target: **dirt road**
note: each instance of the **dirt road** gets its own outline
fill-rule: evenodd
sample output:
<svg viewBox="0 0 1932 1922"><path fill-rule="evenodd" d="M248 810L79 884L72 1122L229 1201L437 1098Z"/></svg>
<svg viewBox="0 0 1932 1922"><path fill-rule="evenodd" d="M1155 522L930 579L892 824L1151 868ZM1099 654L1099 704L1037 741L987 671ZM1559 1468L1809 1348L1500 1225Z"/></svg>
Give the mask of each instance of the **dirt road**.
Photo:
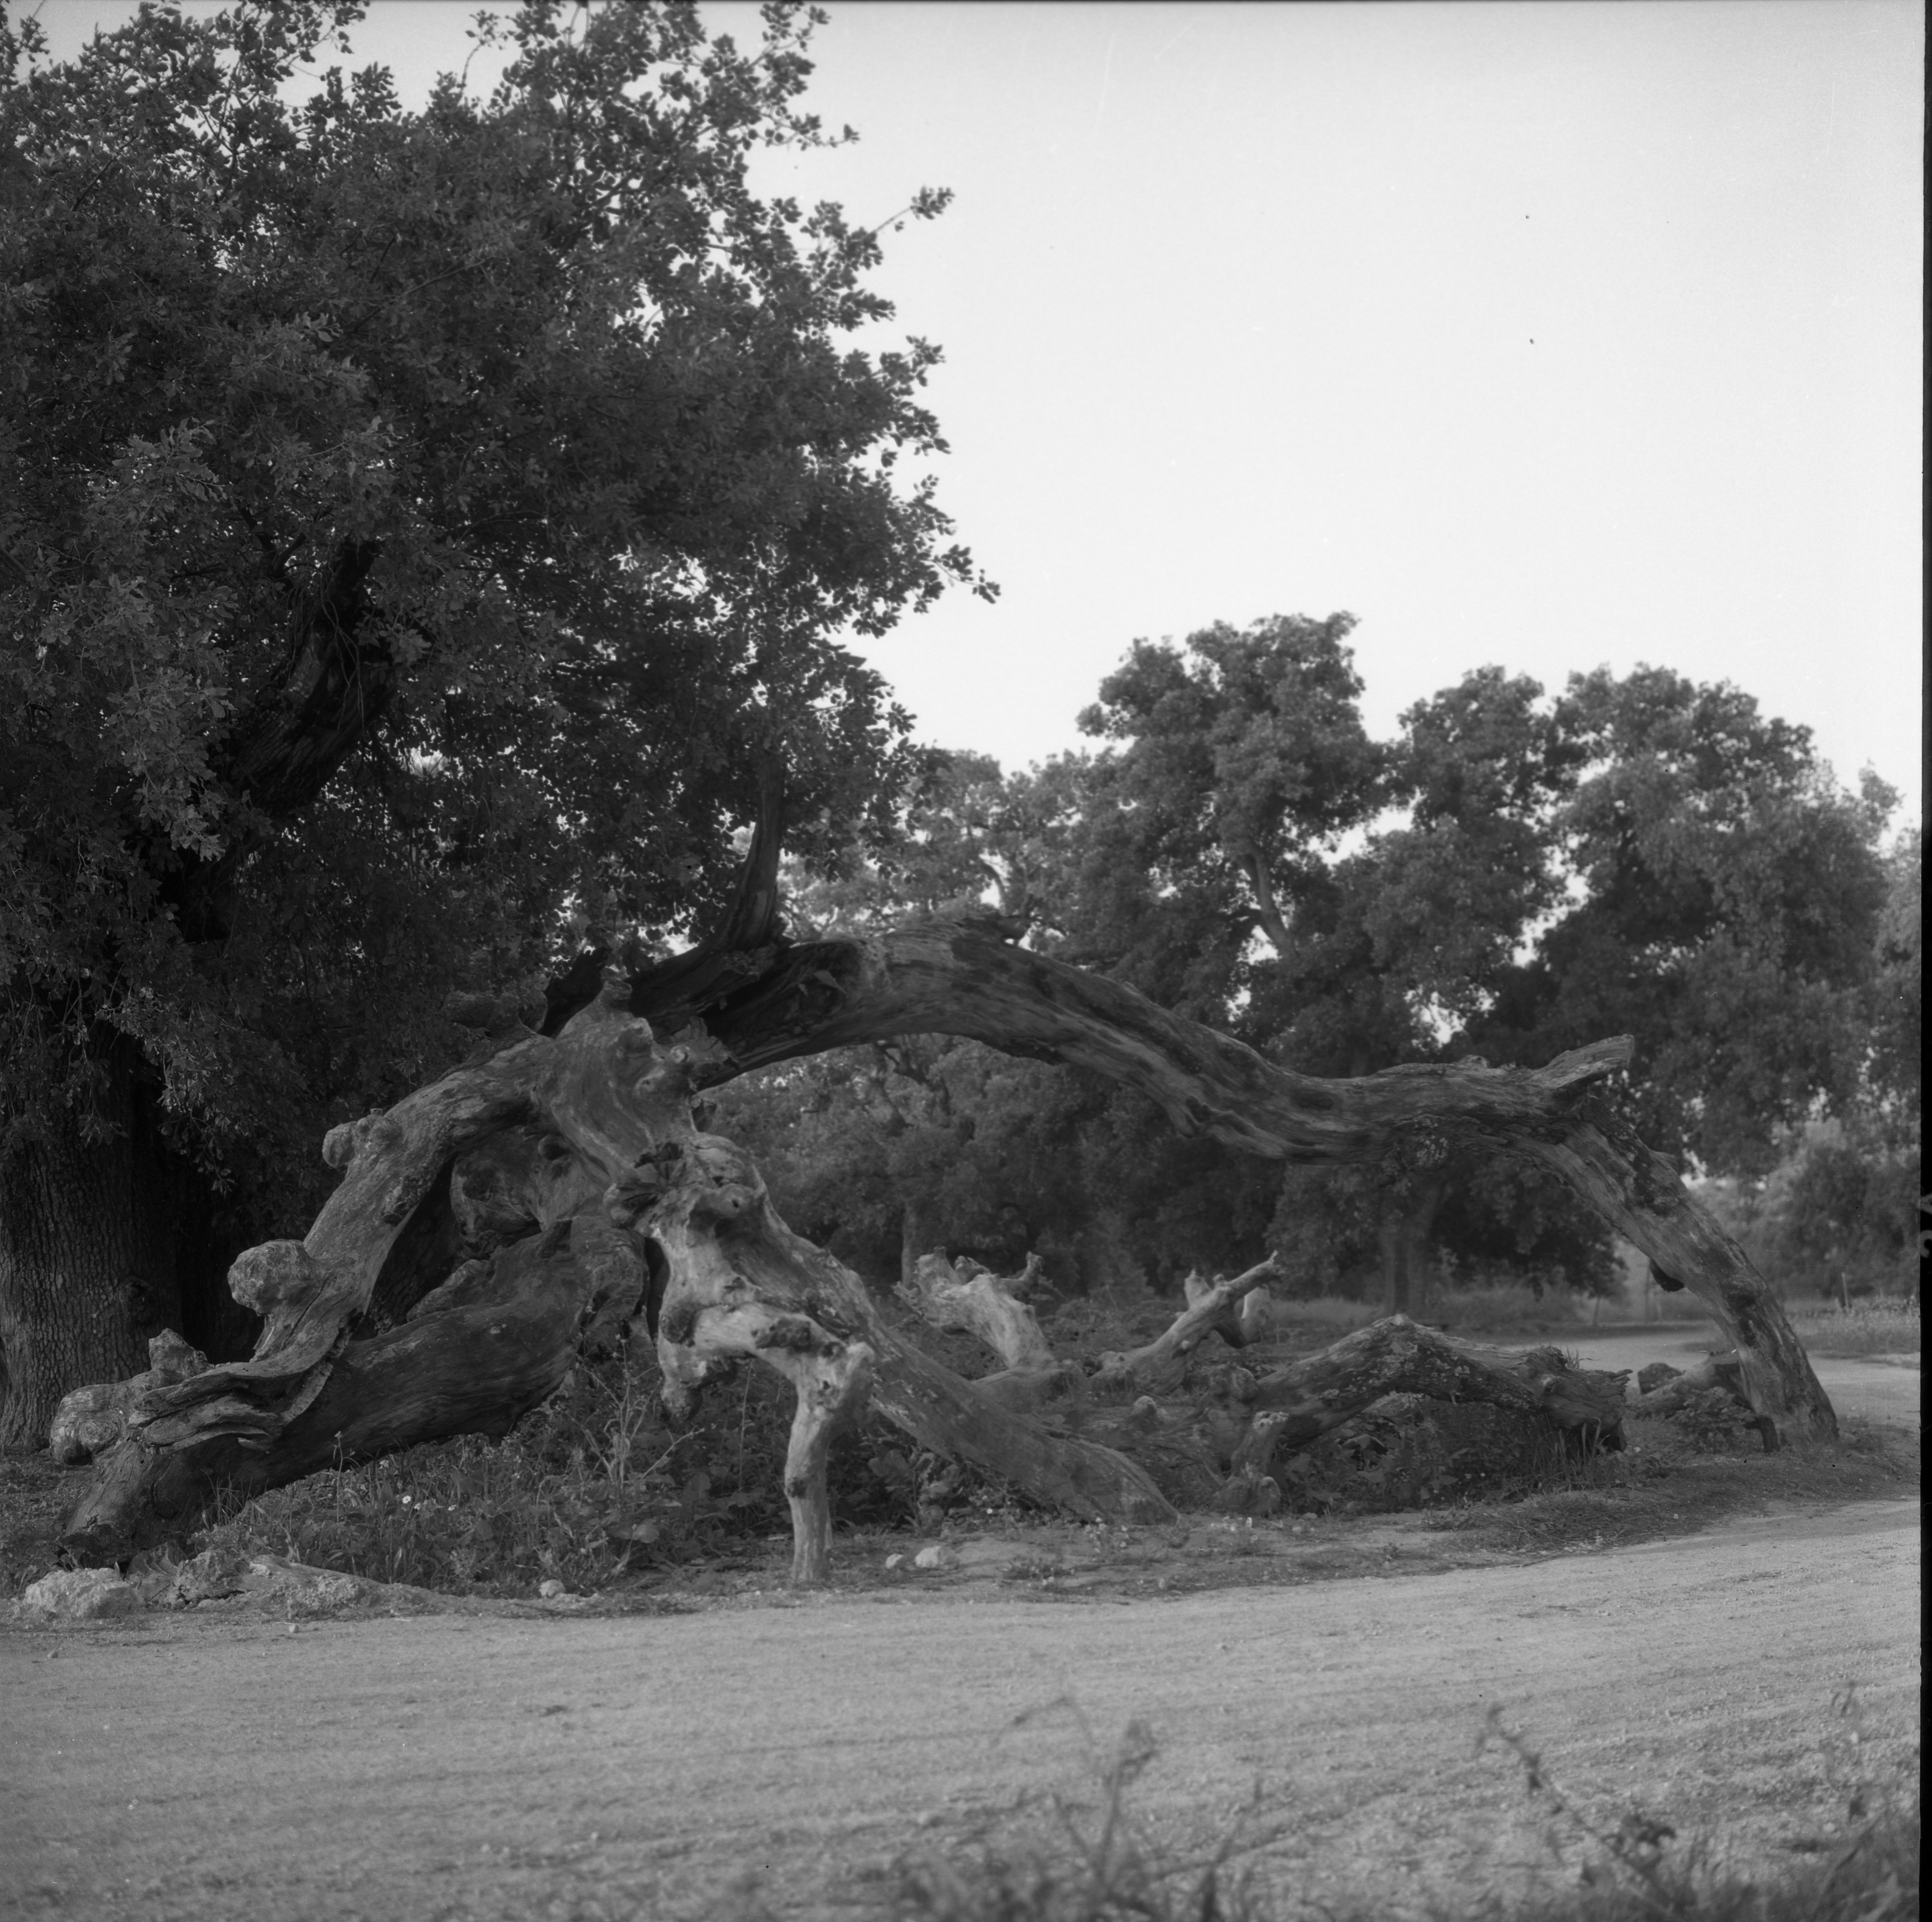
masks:
<svg viewBox="0 0 1932 1922"><path fill-rule="evenodd" d="M0 1908L23 1915L266 1922L653 1917L700 1913L749 1873L780 1911L850 1914L879 1889L872 1871L909 1847L956 1845L1032 1795L1090 1789L1093 1762L1136 1717L1160 1745L1138 1793L1149 1818L1177 1836L1210 1834L1259 1781L1270 1809L1292 1818L1270 1872L1311 1896L1370 1896L1386 1915L1520 1881L1544 1854L1542 1824L1507 1756L1472 1751L1486 1708L1499 1703L1566 1782L1616 1816L1633 1797L1685 1829L1720 1827L1732 1848L1760 1859L1829 1830L1856 1777L1895 1767L1917 1728L1919 1530L1916 1502L1888 1501L1734 1524L1696 1537L1517 1566L1088 1605L883 1594L731 1605L691 1616L578 1621L428 1619L284 1624L177 1617L0 1638ZM1860 1745L1831 1698L1849 1680L1864 1706Z"/></svg>

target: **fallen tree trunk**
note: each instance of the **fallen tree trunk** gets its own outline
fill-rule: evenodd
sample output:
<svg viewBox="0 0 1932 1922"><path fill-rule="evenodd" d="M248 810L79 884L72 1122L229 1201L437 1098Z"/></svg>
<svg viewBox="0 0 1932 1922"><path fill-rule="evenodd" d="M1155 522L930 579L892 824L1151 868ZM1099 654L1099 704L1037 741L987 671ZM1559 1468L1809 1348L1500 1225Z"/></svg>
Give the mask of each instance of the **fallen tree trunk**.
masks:
<svg viewBox="0 0 1932 1922"><path fill-rule="evenodd" d="M266 1316L262 1338L249 1361L146 1383L122 1396L122 1436L104 1455L62 1536L82 1561L116 1561L189 1527L220 1486L250 1494L326 1467L461 1432L500 1433L554 1389L597 1323L650 1317L669 1401L690 1395L722 1365L755 1358L788 1377L799 1398L786 1473L799 1579L823 1578L830 1542L824 1463L831 1434L863 1398L926 1447L969 1460L1088 1518L1144 1521L1172 1512L1145 1473L1116 1452L1047 1429L986 1398L886 1327L860 1278L789 1230L771 1209L757 1171L734 1144L698 1131L690 1114L694 1052L657 1047L648 1025L626 1012L628 982L620 975L554 1038L526 1033L379 1116L331 1134L325 1152L346 1173L304 1242L264 1244L237 1260L230 1285ZM396 1329L352 1340L391 1251L419 1207L446 1190L467 1259Z"/></svg>
<svg viewBox="0 0 1932 1922"><path fill-rule="evenodd" d="M1237 1417L1223 1431L1246 1425L1229 1452L1230 1479L1222 1500L1231 1509L1272 1512L1280 1497L1268 1473L1276 1455L1300 1452L1390 1394L1410 1394L1451 1403L1484 1402L1547 1423L1551 1433L1581 1455L1622 1449L1627 1373L1573 1369L1555 1348L1514 1353L1450 1338L1399 1315L1384 1318L1259 1380L1234 1369L1225 1395Z"/></svg>
<svg viewBox="0 0 1932 1922"><path fill-rule="evenodd" d="M1592 1093L1592 1085L1628 1067L1632 1043L1618 1037L1567 1053L1540 1068L1492 1068L1478 1062L1408 1065L1345 1080L1322 1080L1278 1065L1234 1038L1161 1009L1127 987L1012 945L998 917L973 911L953 918L934 917L871 938L747 946L728 986L693 992L694 971L645 970L633 979L632 1009L668 1026L698 1021L719 1046L699 1076L706 1086L763 1066L836 1047L924 1032L967 1035L1012 1054L1084 1068L1143 1092L1184 1132L1202 1133L1241 1151L1297 1163L1386 1161L1417 1171L1442 1166L1454 1145L1516 1155L1552 1169L1614 1228L1698 1297L1735 1347L1747 1397L1780 1441L1830 1438L1837 1431L1834 1413L1774 1293L1668 1164Z"/></svg>
<svg viewBox="0 0 1932 1922"><path fill-rule="evenodd" d="M1195 1414L1202 1461L1228 1474L1216 1499L1234 1512L1273 1512L1281 1497L1268 1472L1276 1455L1298 1453L1391 1395L1410 1394L1452 1402L1482 1401L1545 1425L1580 1454L1621 1449L1628 1373L1574 1369L1553 1347L1514 1353L1454 1338L1399 1316L1385 1318L1261 1377L1238 1365L1220 1369L1217 1393ZM1175 1458L1172 1423L1149 1395L1110 1423L1088 1404L1088 1394L1112 1395L1179 1374L1179 1364L1211 1332L1238 1348L1249 1338L1239 1309L1276 1269L1271 1258L1229 1281L1188 1278L1188 1307L1156 1340L1128 1353L1106 1353L1093 1377L1062 1393L1049 1422L1078 1424L1090 1436L1103 1425L1112 1443L1131 1455L1160 1440L1170 1470ZM1037 1272L1033 1260L1021 1276L1002 1279L974 1263L969 1272L940 1255L921 1258L913 1284L898 1291L932 1326L974 1333L1008 1366L972 1383L977 1391L1018 1376L1037 1381L1072 1365L1054 1359L1035 1317L1012 1294Z"/></svg>
<svg viewBox="0 0 1932 1922"><path fill-rule="evenodd" d="M1409 1066L1339 1082L1299 1075L1112 982L1012 946L994 917L934 918L869 940L788 944L774 936L776 839L760 828L730 920L716 941L587 996L581 966L554 987L541 1035L493 1012L494 1046L387 1113L332 1132L324 1154L345 1176L304 1241L266 1243L236 1262L230 1288L265 1321L254 1356L106 1399L124 1429L70 1521L66 1541L85 1560L112 1560L187 1523L218 1482L264 1488L320 1466L463 1431L500 1432L555 1386L590 1325L646 1310L673 1398L724 1362L752 1356L788 1374L800 1397L787 1479L801 1578L824 1569L824 1449L862 1396L926 1446L979 1464L1045 1501L1092 1518L1138 1519L1170 1512L1153 1482L1124 1455L1034 1419L1039 1367L1010 1369L1008 1384L968 1385L886 1327L858 1279L778 1221L748 1161L692 1122L692 1094L760 1066L849 1044L928 1031L971 1035L1010 1053L1089 1068L1148 1093L1178 1126L1276 1159L1441 1167L1454 1143L1521 1155L1552 1167L1664 1270L1695 1292L1734 1341L1740 1385L1770 1443L1834 1433L1832 1410L1774 1296L1668 1166L1590 1095L1592 1084L1628 1065L1628 1039L1597 1043L1534 1071L1462 1063ZM464 1258L399 1329L368 1332L377 1286L406 1233L420 1263L446 1248ZM1363 1362L1378 1395L1455 1369L1411 1345L1406 1366ZM1274 1439L1322 1416L1306 1398L1275 1409ZM1221 1302L1190 1304L1204 1323L1225 1319Z"/></svg>

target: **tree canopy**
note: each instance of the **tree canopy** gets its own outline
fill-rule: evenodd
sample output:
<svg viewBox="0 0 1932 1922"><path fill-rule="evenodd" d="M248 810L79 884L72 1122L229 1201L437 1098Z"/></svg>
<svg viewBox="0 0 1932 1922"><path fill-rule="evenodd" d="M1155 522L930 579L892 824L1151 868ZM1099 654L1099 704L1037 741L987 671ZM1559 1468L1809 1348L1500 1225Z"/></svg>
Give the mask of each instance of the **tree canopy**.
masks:
<svg viewBox="0 0 1932 1922"><path fill-rule="evenodd" d="M200 18L152 6L61 67L46 64L30 17L0 31L0 1075L12 1116L86 1100L111 1043L131 1044L159 1081L171 1125L218 1165L272 1137L308 1163L317 1111L392 1098L452 1042L436 1008L449 989L530 983L584 926L650 936L709 911L728 878L730 834L782 738L806 848L861 836L904 727L879 680L839 644L975 577L926 482L903 484L896 461L944 448L919 393L934 347L867 356L843 338L891 310L866 284L880 243L838 212L754 197L746 170L759 148L826 137L802 106L812 17L775 6L756 48L708 37L690 5L570 9L542 0L481 32L512 43L508 71L487 100L446 75L420 110L404 106L385 71L329 67L299 101L298 76L350 44L357 7L278 0Z"/></svg>
<svg viewBox="0 0 1932 1922"><path fill-rule="evenodd" d="M962 754L909 789L896 848L832 879L806 862L792 878L806 921L852 929L966 898L1031 916L1035 946L1117 978L1303 1071L1344 1077L1470 1053L1528 1065L1612 1032L1636 1036L1637 1074L1612 1098L1680 1164L1722 1175L1764 1171L1809 1115L1852 1110L1858 1089L1897 1081L1911 1011L1904 896L1916 875L1878 852L1891 796L1873 779L1850 795L1818 761L1805 731L1762 716L1748 695L1655 668L1577 676L1553 699L1533 680L1484 667L1411 708L1386 742L1364 728L1346 615L1214 626L1179 643L1137 641L1082 722L1101 747L1006 777L982 757ZM730 1091L728 1122L770 1164L782 1206L866 1264L888 1264L904 1234L1005 1263L1036 1248L1069 1284L1244 1265L1267 1245L1304 1288L1361 1280L1396 1230L1425 1239L1467 1277L1504 1273L1604 1288L1618 1273L1607 1230L1547 1173L1474 1158L1429 1178L1253 1163L1175 1135L1150 1102L1096 1079L995 1057L970 1042L931 1040L872 1050L862 1062L789 1064L774 1092Z"/></svg>

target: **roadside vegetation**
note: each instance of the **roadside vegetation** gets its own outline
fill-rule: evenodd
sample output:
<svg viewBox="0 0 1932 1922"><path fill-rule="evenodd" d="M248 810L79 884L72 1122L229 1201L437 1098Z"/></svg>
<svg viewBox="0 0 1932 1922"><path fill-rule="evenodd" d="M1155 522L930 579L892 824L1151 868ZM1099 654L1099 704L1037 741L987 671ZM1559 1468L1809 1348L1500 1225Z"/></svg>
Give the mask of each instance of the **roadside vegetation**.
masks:
<svg viewBox="0 0 1932 1922"><path fill-rule="evenodd" d="M1540 1554L1682 1534L1769 1502L1852 1499L1902 1492L1912 1470L1883 1431L1850 1423L1838 1449L1764 1456L1740 1406L1667 1422L1631 1416L1623 1452L1583 1459L1481 1405L1456 1407L1395 1395L1280 1467L1284 1509L1270 1518L1196 1516L1172 1531L1086 1530L1039 1511L996 1479L908 1449L896 1431L869 1421L835 1443L830 1470L842 1584L876 1581L888 1554L991 1534L1034 1545L1004 1578L1017 1592L1166 1591L1356 1572L1349 1543L1357 1524L1412 1512L1416 1532L1394 1552L1418 1569L1480 1554ZM697 1422L674 1431L659 1407L655 1364L646 1347L635 1355L577 1368L562 1389L500 1443L459 1437L371 1463L326 1470L252 1500L225 1503L193 1542L458 1595L525 1598L545 1590L610 1600L777 1586L790 1541L781 1482L790 1407L782 1383L751 1368L708 1395ZM1085 1360L1144 1337L1168 1318L1160 1304L1129 1309L1078 1297L1044 1320L1058 1351ZM1367 1303L1318 1299L1282 1305L1265 1358L1276 1362L1319 1347L1375 1316ZM8 1592L46 1571L70 1478L50 1470L39 1509L8 1529ZM1537 1337L1564 1345L1574 1320L1507 1314L1498 1329L1478 1313L1488 1299L1474 1294L1448 1309L1456 1331L1518 1345ZM920 1329L920 1336L969 1368L970 1340ZM1214 1344L1192 1364L1209 1369L1230 1353Z"/></svg>
<svg viewBox="0 0 1932 1922"><path fill-rule="evenodd" d="M1922 1306L1916 1296L1854 1299L1847 1307L1836 1302L1786 1303L1786 1311L1809 1353L1815 1357L1849 1358L1870 1355L1918 1355L1921 1352Z"/></svg>
<svg viewBox="0 0 1932 1922"><path fill-rule="evenodd" d="M1874 1763L1860 1743L1862 1716L1855 1689L1844 1689L1833 1701L1836 1738L1826 1758L1843 1813L1828 1833L1806 1838L1792 1863L1774 1873L1745 1873L1728 1863L1724 1837L1680 1830L1670 1812L1574 1788L1558 1779L1562 1766L1493 1710L1477 1735L1477 1746L1520 1774L1540 1815L1551 1872L1519 1891L1488 1891L1463 1903L1427 1908L1430 1922L1917 1922L1921 1815L1916 1764ZM906 1922L1382 1922L1384 1907L1303 1900L1269 1871L1270 1845L1292 1827L1292 1814L1256 1800L1207 1846L1183 1851L1156 1837L1136 1814L1132 1788L1158 1751L1144 1725L1133 1723L1100 1770L1093 1801L1057 1797L1022 1841L907 1857L898 1866L891 1912Z"/></svg>

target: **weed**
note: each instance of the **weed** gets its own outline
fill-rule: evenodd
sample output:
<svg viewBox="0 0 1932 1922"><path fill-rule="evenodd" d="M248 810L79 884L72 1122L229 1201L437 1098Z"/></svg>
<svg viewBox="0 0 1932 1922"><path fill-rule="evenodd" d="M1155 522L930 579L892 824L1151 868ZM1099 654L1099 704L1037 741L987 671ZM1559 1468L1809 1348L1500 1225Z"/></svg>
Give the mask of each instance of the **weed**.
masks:
<svg viewBox="0 0 1932 1922"><path fill-rule="evenodd" d="M1265 1922L1261 1893L1241 1864L1276 1838L1252 1828L1258 1796L1240 1812L1219 1840L1203 1852L1178 1852L1157 1842L1129 1807L1130 1790L1158 1755L1157 1746L1146 1723L1135 1720L1097 1770L1100 1797L1096 1809L1057 1794L1050 1798L1042 1833L1030 1845L982 1851L961 1863L934 1854L901 1861L895 1915L908 1922ZM1064 1700L1019 1718L1015 1725L1047 1713L1078 1711Z"/></svg>
<svg viewBox="0 0 1932 1922"><path fill-rule="evenodd" d="M1430 1911L1434 1922L1917 1922L1919 1804L1909 1774L1881 1784L1855 1767L1840 1831L1815 1841L1811 1856L1769 1877L1748 1878L1723 1870L1711 1837L1683 1834L1666 1815L1631 1803L1612 1810L1595 1806L1556 1780L1543 1755L1492 1708L1475 1746L1508 1750L1550 1820L1546 1841L1571 1885L1525 1898L1492 1892ZM1146 1725L1134 1722L1100 1769L1097 1805L1052 1797L1045 1815L999 1842L976 1835L949 1856L932 1852L901 1859L892 1914L909 1922L1379 1922L1388 1910L1376 1903L1303 1902L1269 1879L1269 1851L1294 1830L1292 1812L1264 1822L1258 1789L1214 1843L1184 1851L1160 1840L1131 1806L1131 1792L1158 1752ZM1856 1692L1846 1688L1834 1700L1852 1754L1858 1752ZM1038 1713L1071 1710L1063 1701Z"/></svg>
<svg viewBox="0 0 1932 1922"><path fill-rule="evenodd" d="M1708 1838L1681 1838L1675 1825L1633 1802L1613 1817L1601 1808L1591 1809L1555 1779L1540 1753L1492 1706L1476 1743L1478 1755L1493 1743L1510 1751L1522 1768L1528 1789L1550 1812L1548 1841L1555 1860L1575 1874L1576 1889L1534 1903L1503 1905L1496 1896L1466 1916L1467 1922L1638 1922L1655 1917L1696 1918L1698 1922L1917 1922L1920 1809L1916 1785L1904 1779L1882 1783L1857 1767L1845 1794L1846 1822L1835 1836L1808 1839L1803 1847L1820 1858L1766 1882L1722 1872ZM1849 1751L1857 1756L1862 1723L1855 1687L1848 1684L1834 1694L1832 1710L1847 1727Z"/></svg>

